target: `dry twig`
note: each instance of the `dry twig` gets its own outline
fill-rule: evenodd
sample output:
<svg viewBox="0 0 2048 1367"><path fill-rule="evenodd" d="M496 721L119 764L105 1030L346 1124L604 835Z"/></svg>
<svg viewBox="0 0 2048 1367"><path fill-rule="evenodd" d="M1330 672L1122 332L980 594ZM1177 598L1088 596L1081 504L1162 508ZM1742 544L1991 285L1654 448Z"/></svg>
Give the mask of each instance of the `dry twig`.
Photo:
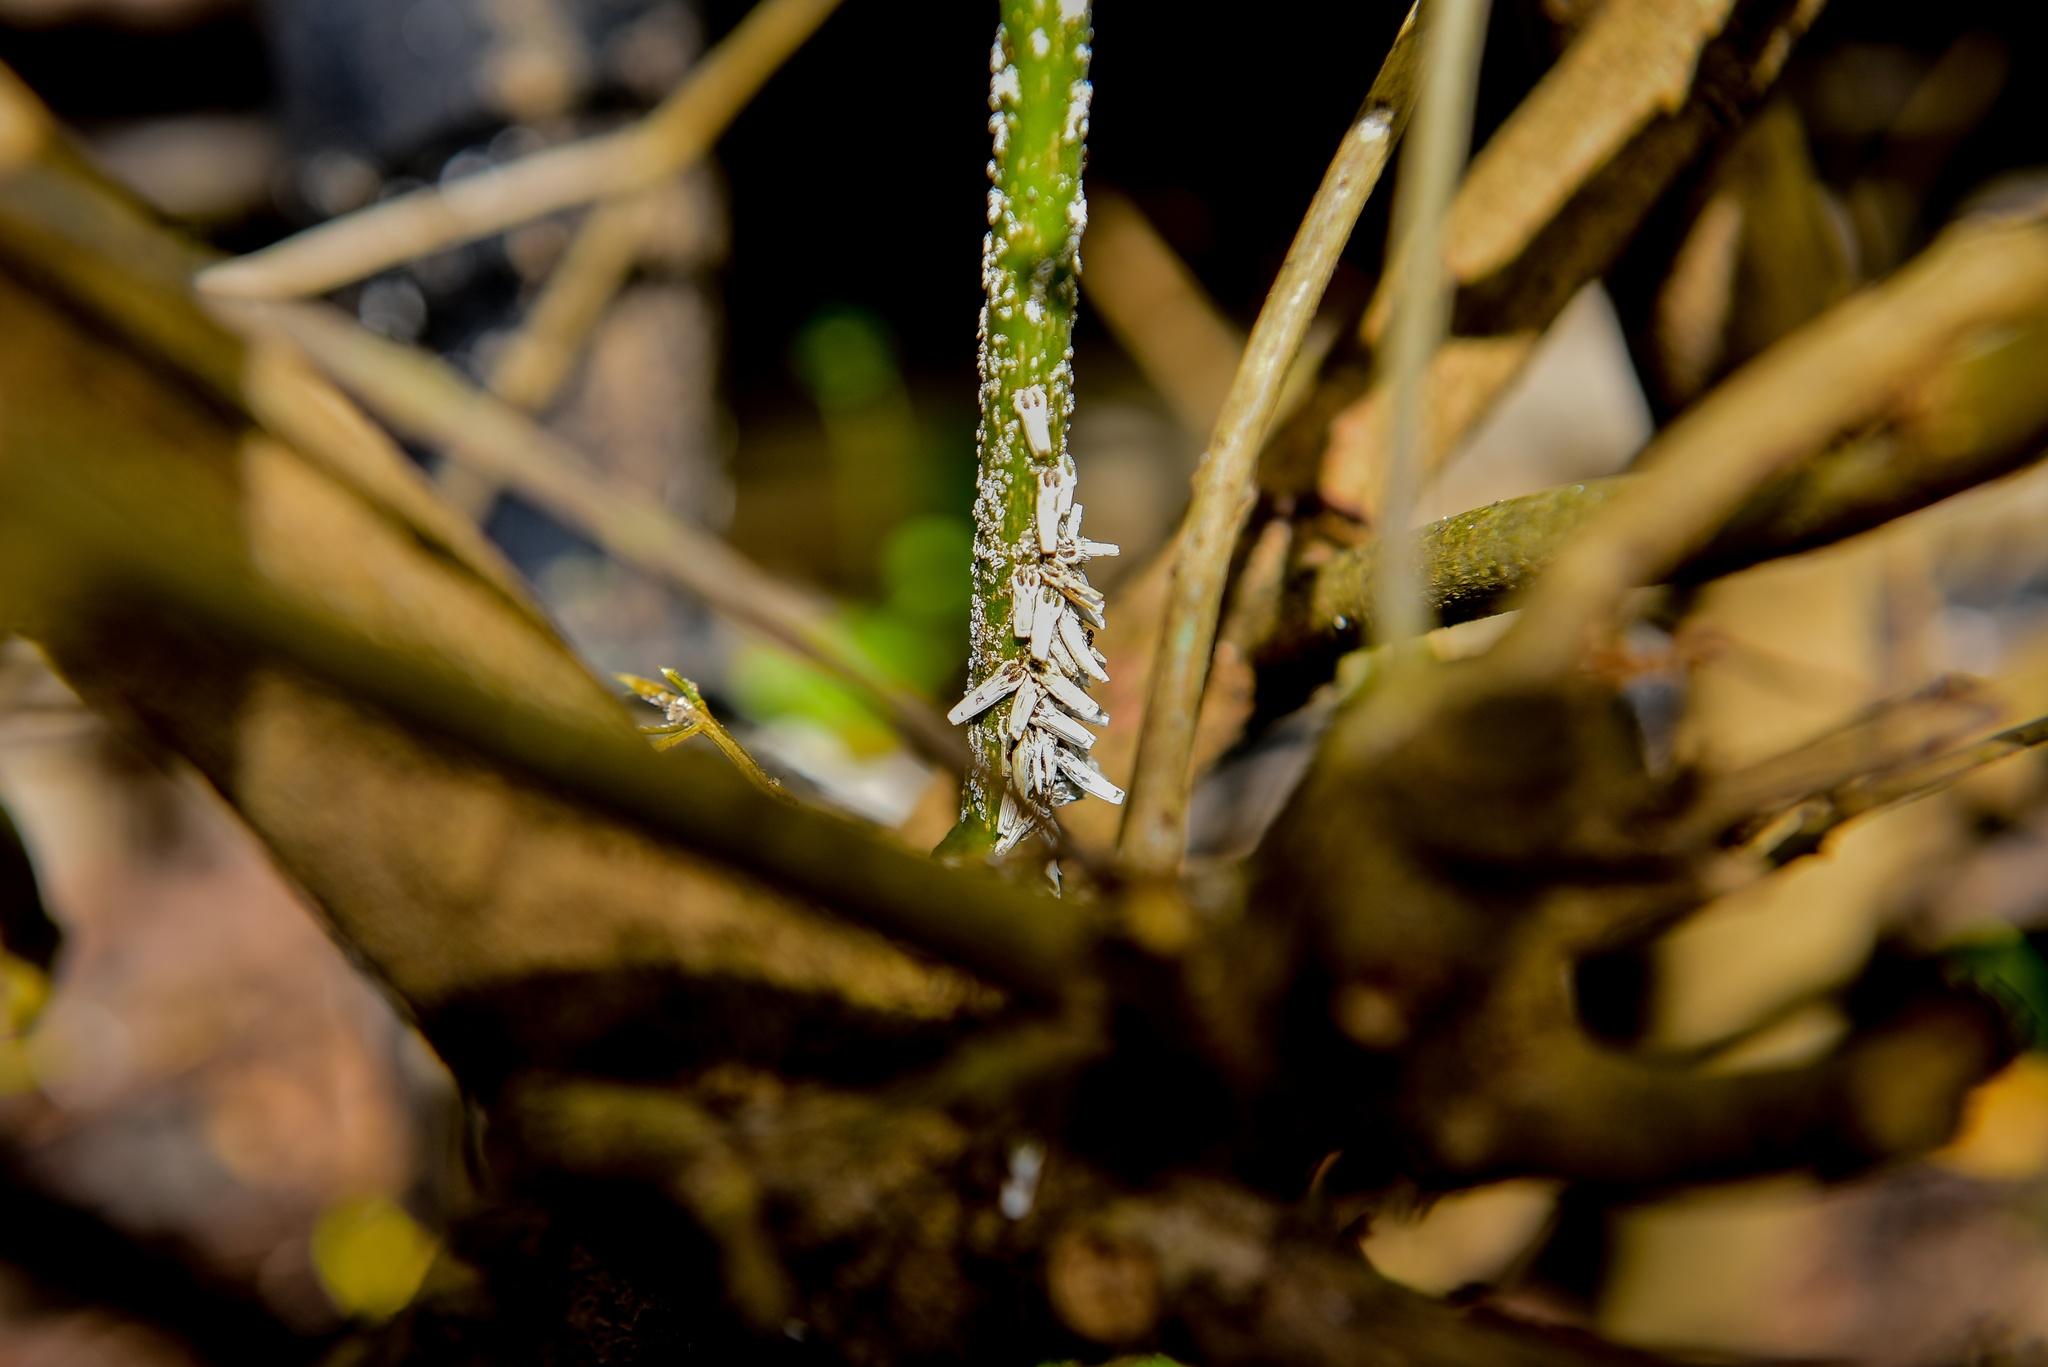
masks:
<svg viewBox="0 0 2048 1367"><path fill-rule="evenodd" d="M1207 677L1224 592L1237 541L1252 507L1257 457L1280 399L1286 376L1346 241L1402 130L1410 104L1417 40L1412 12L1320 185L1254 328L1195 481L1195 493L1177 540L1160 644L1152 664L1130 803L1119 842L1120 859L1133 871L1163 877L1178 868L1185 846L1190 763L1202 689Z"/></svg>
<svg viewBox="0 0 2048 1367"><path fill-rule="evenodd" d="M1775 869L1820 849L1828 837L1845 824L1860 817L1946 791L1992 764L2048 744L2048 717L2038 717L1975 742L1914 762L1872 772L1868 765L1857 774L1811 795L1801 804L1791 828L1774 831L1762 858L1767 866Z"/></svg>
<svg viewBox="0 0 2048 1367"><path fill-rule="evenodd" d="M540 153L450 184L404 194L312 228L240 258L209 267L197 276L200 287L224 297L281 298L323 293L412 258L512 227L564 208L652 187L695 162L786 58L833 12L840 0L763 0L663 103L632 127Z"/></svg>
<svg viewBox="0 0 2048 1367"><path fill-rule="evenodd" d="M489 390L507 403L526 413L537 414L550 403L574 367L578 353L611 302L630 277L644 242L652 203L645 194L608 201L593 208L578 229L520 328L507 342L490 369ZM499 483L455 460L436 473L441 493L475 520L482 521L500 489Z"/></svg>
<svg viewBox="0 0 2048 1367"><path fill-rule="evenodd" d="M922 754L957 773L963 762L960 740L929 705L877 671L836 631L815 600L764 572L722 542L646 501L614 491L592 472L577 452L504 403L472 386L451 367L412 348L382 339L317 304L221 304L252 327L272 329L290 340L393 424L519 492L590 536L617 558L701 599L736 622L749 625L819 664L875 701Z"/></svg>
<svg viewBox="0 0 2048 1367"><path fill-rule="evenodd" d="M1448 327L1451 301L1450 275L1442 253L1447 213L1469 150L1472 113L1489 0L1438 0L1427 31L1413 137L1403 157L1394 205L1393 268L1385 279L1395 282L1393 313L1386 350L1386 382L1393 391L1392 439L1379 502L1379 539L1392 550L1378 579L1378 616L1387 639L1404 640L1425 631L1428 619L1411 581L1407 549L1414 506L1420 496L1428 415L1424 388L1430 359L1441 345Z"/></svg>
<svg viewBox="0 0 2048 1367"><path fill-rule="evenodd" d="M1817 455L1759 490L1732 521L1671 573L1675 583L1697 583L1853 536L2035 463L2048 447L2048 392L2030 381L2048 362L2048 318L1961 346L1891 398L1894 410L1880 429ZM1588 520L1640 476L1625 475L1545 490L1455 515L1419 530L1413 554L1431 612L1450 624L1492 615L1532 582ZM1334 555L1290 584L1274 629L1259 646L1260 708L1268 715L1288 711L1329 677L1338 655L1371 640L1377 549L1371 546Z"/></svg>
<svg viewBox="0 0 2048 1367"><path fill-rule="evenodd" d="M1614 0L1600 7L1555 66L1475 158L1451 211L1444 254L1458 288L1453 338L1431 361L1426 389L1430 418L1424 466L1432 470L1480 420L1532 355L1545 330L1575 292L1611 266L1660 196L1770 90L1794 44L1821 9L1822 0ZM1384 474L1389 427L1385 388L1340 372L1337 384L1276 442L1263 480L1274 495L1316 494L1322 503L1349 512L1365 512ZM1359 344L1368 354L1382 343L1391 301L1384 289L1360 327Z"/></svg>
<svg viewBox="0 0 2048 1367"><path fill-rule="evenodd" d="M1662 433L1643 456L1641 475L1600 511L1539 582L1499 652L1504 662L1533 673L1559 673L1580 658L1589 633L1605 627L1628 589L1657 582L1704 547L1756 491L1807 454L1882 412L1898 389L1954 351L1963 341L1997 327L2036 320L2048 305L2048 222L2037 212L2015 218L1967 223L1952 230L1892 281L1848 300L1738 373Z"/></svg>

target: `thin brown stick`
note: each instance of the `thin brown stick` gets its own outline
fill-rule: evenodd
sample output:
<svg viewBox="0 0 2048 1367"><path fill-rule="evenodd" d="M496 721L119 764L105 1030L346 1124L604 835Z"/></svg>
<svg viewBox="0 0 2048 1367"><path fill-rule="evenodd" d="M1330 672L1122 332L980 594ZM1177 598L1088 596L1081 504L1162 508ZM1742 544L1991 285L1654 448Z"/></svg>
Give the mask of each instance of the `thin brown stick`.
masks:
<svg viewBox="0 0 2048 1367"><path fill-rule="evenodd" d="M1864 775L1812 795L1791 830L1778 834L1763 855L1767 866L1775 869L1819 849L1832 832L1858 817L1943 792L1994 763L2048 744L2048 717L2039 717L1934 757L1879 773Z"/></svg>
<svg viewBox="0 0 2048 1367"><path fill-rule="evenodd" d="M1244 340L1137 206L1121 194L1100 191L1091 197L1087 250L1091 270L1083 276L1083 289L1114 336L1192 433L1211 431L1244 349Z"/></svg>
<svg viewBox="0 0 2048 1367"><path fill-rule="evenodd" d="M581 224L517 333L513 334L491 368L488 388L506 403L527 413L538 413L552 401L573 368L577 357L610 303L631 275L645 239L650 205L646 195L634 195L596 205ZM475 520L482 521L502 486L462 462L449 462L436 474L441 493Z"/></svg>
<svg viewBox="0 0 2048 1367"><path fill-rule="evenodd" d="M961 740L928 703L879 673L844 641L812 597L773 577L721 541L649 502L616 491L593 473L580 453L429 355L377 337L324 307L289 302L227 305L255 328L272 330L289 340L387 421L524 495L591 537L617 558L704 601L729 619L776 639L871 697L921 754L957 773L965 765Z"/></svg>
<svg viewBox="0 0 2048 1367"><path fill-rule="evenodd" d="M1428 28L1413 136L1404 154L1394 202L1395 304L1388 340L1386 371L1393 398L1392 438L1379 501L1379 537L1391 549L1378 580L1377 615L1389 640L1404 640L1426 631L1429 618L1416 584L1407 547L1425 465L1426 375L1449 326L1453 282L1443 255L1444 237L1451 201L1469 153L1473 104L1490 0L1441 0Z"/></svg>
<svg viewBox="0 0 2048 1367"><path fill-rule="evenodd" d="M1411 11L1361 111L1351 124L1314 198L1257 321L1194 483L1194 495L1179 534L1161 641L1153 663L1129 808L1120 836L1120 859L1135 872L1164 877L1178 868L1185 847L1190 766L1199 707L1234 549L1252 507L1257 457L1281 397L1288 372L1359 213L1386 164L1411 106L1417 30L1415 11Z"/></svg>
<svg viewBox="0 0 2048 1367"><path fill-rule="evenodd" d="M1526 365L1553 319L1583 285L1608 271L1677 176L1707 153L1772 87L1794 45L1822 7L1816 0L1606 0L1508 121L1477 151L1452 207L1444 253L1458 287L1456 331L1431 361L1427 385L1430 426L1425 464L1432 471L1446 460ZM1269 452L1265 485L1271 498L1313 494L1325 504L1365 516L1382 479L1390 429L1385 385L1363 386L1354 367L1334 373L1322 399ZM1362 323L1356 345L1367 353L1382 345L1389 314L1389 278Z"/></svg>
<svg viewBox="0 0 2048 1367"><path fill-rule="evenodd" d="M529 413L543 409L557 394L573 368L582 346L631 274L646 240L653 206L646 194L606 202L593 208L527 314L522 327L513 334L491 368L488 387L506 402Z"/></svg>
<svg viewBox="0 0 2048 1367"><path fill-rule="evenodd" d="M196 279L202 288L226 297L279 298L323 293L415 257L509 228L562 209L653 186L697 161L780 65L834 10L841 0L762 0L671 95L632 127L542 152L452 183L401 195L299 233L268 247L202 271Z"/></svg>
<svg viewBox="0 0 2048 1367"><path fill-rule="evenodd" d="M133 508L113 509L69 476L63 462L13 462L0 485L0 527L32 558L37 615L76 630L110 612L143 611L286 663L427 733L440 735L667 842L697 851L1002 984L1055 996L1073 987L1099 932L1086 911L980 874L949 869L896 847L848 819L762 794L726 765L707 756L660 756L615 713L592 713L550 697L535 697L412 643L372 634L311 594L251 574L237 547L217 544L181 525L138 529Z"/></svg>
<svg viewBox="0 0 2048 1367"><path fill-rule="evenodd" d="M1778 821L1788 809L1811 802L1817 794L1844 792L1906 772L1915 772L1998 720L1997 692L1952 675L1906 696L1880 701L1847 722L1807 742L1738 769L1704 777L1685 824L1688 836L1741 845Z"/></svg>
<svg viewBox="0 0 2048 1367"><path fill-rule="evenodd" d="M1505 665L1537 674L1561 674L1581 658L1590 634L1611 621L1628 590L1661 580L1709 541L1759 488L1812 451L1882 412L1900 388L1951 352L1966 337L2048 311L2048 219L2039 208L2024 215L1966 223L1952 230L1890 282L1846 301L1739 372L1666 430L1642 457L1642 473L1601 509L1533 589L1518 620L1495 654Z"/></svg>

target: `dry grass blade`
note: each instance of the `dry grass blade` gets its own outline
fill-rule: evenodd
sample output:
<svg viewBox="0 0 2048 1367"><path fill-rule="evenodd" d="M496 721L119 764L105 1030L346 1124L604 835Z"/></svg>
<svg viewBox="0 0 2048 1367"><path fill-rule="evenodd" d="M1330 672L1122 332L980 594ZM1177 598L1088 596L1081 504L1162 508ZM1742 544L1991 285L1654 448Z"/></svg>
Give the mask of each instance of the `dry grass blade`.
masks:
<svg viewBox="0 0 2048 1367"><path fill-rule="evenodd" d="M847 645L813 598L766 573L722 542L646 501L615 491L590 471L580 454L498 399L474 388L450 367L411 348L383 340L323 307L303 304L239 304L224 307L258 329L272 329L292 342L389 422L525 496L591 537L617 558L702 600L728 617L790 647L871 697L921 754L957 773L965 762L960 740L929 705L883 675Z"/></svg>
<svg viewBox="0 0 2048 1367"><path fill-rule="evenodd" d="M528 413L538 412L550 403L571 372L585 339L594 331L606 308L631 275L647 232L653 206L645 196L634 196L598 205L582 224L518 330L507 343L491 368L489 388L502 400Z"/></svg>
<svg viewBox="0 0 2048 1367"><path fill-rule="evenodd" d="M453 183L404 194L294 235L271 246L205 270L197 278L202 288L225 296L280 299L323 293L409 259L512 227L565 208L653 186L695 162L781 64L834 10L841 0L763 0L666 101L633 127L542 152Z"/></svg>
<svg viewBox="0 0 2048 1367"><path fill-rule="evenodd" d="M1130 804L1120 837L1119 857L1134 872L1163 876L1177 869L1185 846L1189 776L1196 724L1233 552L1253 504L1256 463L1295 356L1361 209L1387 163L1410 105L1417 40L1415 13L1411 12L1361 111L1345 134L1261 311L1195 480L1194 496L1178 537L1160 644L1152 667Z"/></svg>

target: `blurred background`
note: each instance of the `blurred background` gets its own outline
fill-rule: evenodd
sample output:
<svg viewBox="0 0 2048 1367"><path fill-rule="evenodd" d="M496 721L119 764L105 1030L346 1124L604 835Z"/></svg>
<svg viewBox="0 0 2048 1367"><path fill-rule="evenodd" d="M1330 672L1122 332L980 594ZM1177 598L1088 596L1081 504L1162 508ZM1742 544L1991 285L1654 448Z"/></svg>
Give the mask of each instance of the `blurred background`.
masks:
<svg viewBox="0 0 2048 1367"><path fill-rule="evenodd" d="M97 1294L115 1257L219 1316L216 1360L240 1358L272 1322L310 1336L403 1308L466 1191L465 1118L432 1054L329 944L259 849L199 782L104 728L19 645L0 658L0 861L26 862L66 941L47 980L11 959L0 1011L0 1364L165 1364L195 1360L150 1323L164 1307ZM829 592L844 638L915 691L941 699L959 687L964 652L990 6L850 2L763 88L701 167L650 196L626 280L562 363L528 373L525 399L613 481L724 537L772 571ZM100 166L194 235L235 253L381 199L631 121L672 88L747 9L735 0L0 0L0 56L68 123ZM1662 420L1784 330L1772 301L1828 301L1892 269L1968 206L2043 188L2048 172L2048 6L2011 0L1837 0L1820 18L1771 106L1663 210L1655 265L1631 260L1571 305L1514 393L1428 497L1426 517L1622 467ZM1464 1194L1374 1232L1369 1251L1391 1275L1673 1350L1875 1362L2048 1361L2048 1059L2028 1054L1980 1093L1961 1137L1931 1161L1831 1188L1798 1178L1629 1203L1529 1182ZM1402 15L1401 4L1279 5L1225 21L1154 0L1098 13L1075 446L1086 471L1091 534L1122 543L1127 571L1169 534L1232 362L1314 185ZM1731 764L1763 756L1948 673L2048 678L2048 483L2036 474L1954 502L1907 525L1718 585L1624 667L1672 697L1671 754ZM1674 1052L1741 1040L1716 1066L1744 1067L1819 1051L1846 1027L1822 996L1900 941L1968 950L2020 995L2048 996L2027 932L2048 926L2048 778L2028 761L1852 830L1833 853L1686 927L1637 970L1616 1030ZM534 505L420 448L421 465L506 550L596 669L687 673L770 768L823 799L891 827L914 819L932 777L853 692L618 563ZM572 242L573 214L394 268L334 297L368 326L496 383L524 318ZM1477 136L1502 119L1553 59L1590 0L1499 0L1486 54ZM1369 208L1310 346L1329 348L1370 294L1385 238L1385 195ZM2019 717L2048 710L2048 689L2005 700Z"/></svg>

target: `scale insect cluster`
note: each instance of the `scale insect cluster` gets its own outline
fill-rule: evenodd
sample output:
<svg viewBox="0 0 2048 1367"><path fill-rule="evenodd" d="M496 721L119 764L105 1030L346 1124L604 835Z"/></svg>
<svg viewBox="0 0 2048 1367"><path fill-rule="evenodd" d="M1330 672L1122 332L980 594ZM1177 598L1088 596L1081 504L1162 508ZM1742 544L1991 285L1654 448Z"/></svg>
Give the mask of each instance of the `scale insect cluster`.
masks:
<svg viewBox="0 0 2048 1367"><path fill-rule="evenodd" d="M1105 724L1109 717L1086 691L1089 681L1107 681L1107 659L1094 646L1092 630L1104 626L1104 597L1089 583L1084 567L1089 560L1119 554L1117 545L1090 540L1081 533L1083 506L1075 501L1076 474L1072 459L1053 450L1045 388L1034 384L1018 391L1012 400L1037 472L1035 519L1010 573L1011 636L1026 647L1018 657L1005 661L964 695L947 716L954 724L968 724L1006 699L1003 794L997 826L996 854L1006 853L1035 830L1050 830L1052 810L1086 795L1121 804L1125 792L1103 775L1088 754L1097 739L1082 723Z"/></svg>

